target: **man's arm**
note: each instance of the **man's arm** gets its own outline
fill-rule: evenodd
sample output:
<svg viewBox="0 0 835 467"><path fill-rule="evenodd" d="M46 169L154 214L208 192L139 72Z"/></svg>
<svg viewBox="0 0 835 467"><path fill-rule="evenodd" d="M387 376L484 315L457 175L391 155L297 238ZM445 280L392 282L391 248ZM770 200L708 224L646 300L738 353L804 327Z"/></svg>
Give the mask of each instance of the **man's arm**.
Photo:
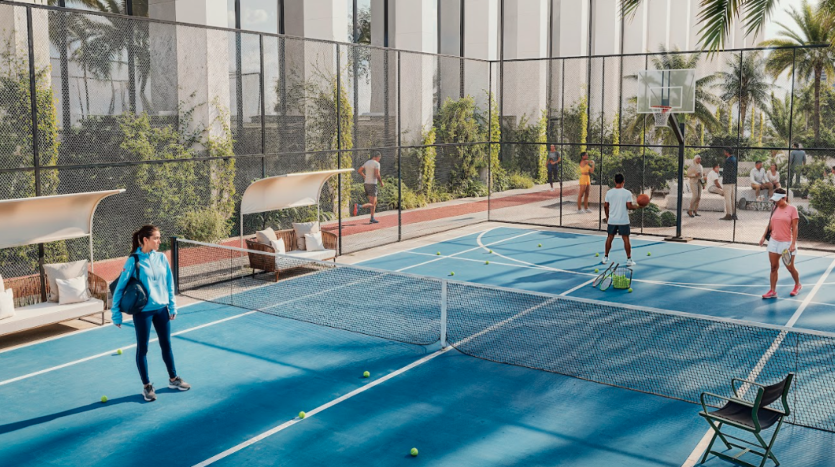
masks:
<svg viewBox="0 0 835 467"><path fill-rule="evenodd" d="M381 177L380 170L379 168L375 168L375 176L381 186L383 186L383 182Z"/></svg>
<svg viewBox="0 0 835 467"><path fill-rule="evenodd" d="M721 189L722 187L720 183L719 184L719 179L718 177L714 179L714 184L717 188Z"/></svg>
<svg viewBox="0 0 835 467"><path fill-rule="evenodd" d="M357 172L361 177L365 178L365 166L361 166L357 171Z"/></svg>
<svg viewBox="0 0 835 467"><path fill-rule="evenodd" d="M604 202L604 206L605 218L608 219L609 217L609 202L607 201L608 202Z"/></svg>
<svg viewBox="0 0 835 467"><path fill-rule="evenodd" d="M626 205L628 210L636 210L642 207L640 205L636 205L634 204L630 201L631 202L627 202Z"/></svg>

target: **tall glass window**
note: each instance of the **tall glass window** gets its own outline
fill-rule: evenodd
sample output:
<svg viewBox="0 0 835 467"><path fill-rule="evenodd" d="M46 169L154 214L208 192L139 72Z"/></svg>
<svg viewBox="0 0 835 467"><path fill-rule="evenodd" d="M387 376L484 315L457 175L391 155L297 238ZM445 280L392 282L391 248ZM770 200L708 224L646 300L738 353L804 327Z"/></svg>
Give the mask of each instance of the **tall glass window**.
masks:
<svg viewBox="0 0 835 467"><path fill-rule="evenodd" d="M269 33L279 33L280 12L278 0L240 0L240 29ZM236 28L236 23L235 4L237 0L227 0L228 24L228 28Z"/></svg>
<svg viewBox="0 0 835 467"><path fill-rule="evenodd" d="M371 44L371 0L355 0L357 4L357 17L354 25L355 29L355 37L353 42L364 44Z"/></svg>

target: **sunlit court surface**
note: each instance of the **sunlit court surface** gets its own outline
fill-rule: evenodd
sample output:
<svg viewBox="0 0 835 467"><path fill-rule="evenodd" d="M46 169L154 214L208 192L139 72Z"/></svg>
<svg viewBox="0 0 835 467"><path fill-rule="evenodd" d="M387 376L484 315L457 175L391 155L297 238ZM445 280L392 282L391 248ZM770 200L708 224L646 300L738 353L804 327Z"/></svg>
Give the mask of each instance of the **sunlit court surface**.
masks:
<svg viewBox="0 0 835 467"><path fill-rule="evenodd" d="M832 358L835 347L831 269L835 259L831 254L802 253L797 263L811 292L802 297L765 302L758 295L767 276L763 249L727 245L666 243L653 237L635 239L632 290L592 288L604 237L575 231L525 228L489 223L344 257L357 266L312 263L277 283L250 274L245 253L233 248L180 241L180 286L184 305L172 331L178 367L195 389L183 393L160 388L157 402L145 403L137 391L131 323L119 329L109 325L5 350L0 354L0 394L6 403L0 417L0 456L7 465L81 464L137 465L135 461L176 465L681 465L696 453L708 426L697 417L699 392L722 392L732 374L746 378L759 365L760 378L777 377L784 371L798 372L793 421L782 428L779 458L786 465L826 465L833 454ZM155 377L165 378L164 366L153 346L148 358ZM610 258L617 262L624 252L616 243ZM718 458L705 465L722 465Z"/></svg>

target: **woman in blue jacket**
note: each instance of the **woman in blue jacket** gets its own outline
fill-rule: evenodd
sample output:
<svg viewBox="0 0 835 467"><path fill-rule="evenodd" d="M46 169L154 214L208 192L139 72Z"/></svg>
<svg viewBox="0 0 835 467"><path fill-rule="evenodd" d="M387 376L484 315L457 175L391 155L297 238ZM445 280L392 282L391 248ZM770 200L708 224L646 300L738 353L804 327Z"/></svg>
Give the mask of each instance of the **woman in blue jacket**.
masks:
<svg viewBox="0 0 835 467"><path fill-rule="evenodd" d="M148 293L148 302L142 310L132 316L137 339L136 362L143 385L143 396L146 401L155 401L156 397L153 386L149 379L146 355L148 350L151 325L155 328L162 352L162 356L169 374L169 388L185 391L192 387L178 376L175 367L170 336L170 321L175 319L177 313L175 299L173 276L166 256L158 252L161 239L160 230L154 225L145 225L132 234L132 251L139 259L139 278ZM126 262L114 293L112 311L112 322L121 329L122 319L120 303L126 284L135 271L135 262L132 254Z"/></svg>

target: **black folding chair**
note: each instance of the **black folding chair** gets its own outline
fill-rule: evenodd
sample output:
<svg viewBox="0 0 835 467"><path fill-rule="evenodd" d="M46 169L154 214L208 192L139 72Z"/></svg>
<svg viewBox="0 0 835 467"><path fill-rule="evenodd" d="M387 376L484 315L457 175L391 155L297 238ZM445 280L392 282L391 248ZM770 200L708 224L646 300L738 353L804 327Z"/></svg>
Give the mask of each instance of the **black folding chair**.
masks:
<svg viewBox="0 0 835 467"><path fill-rule="evenodd" d="M772 450L784 418L790 414L787 398L795 373L789 373L785 379L773 385L766 386L750 381L733 378L730 382L734 397L729 398L710 393L701 393L701 402L703 410L699 415L704 417L715 432L701 462L705 463L709 454L713 454L722 459L745 466L758 467L753 464L740 460L741 455L749 453L763 457L759 467L764 467L768 459L772 459L776 466L780 464ZM729 435L721 430L724 424L753 434L758 443ZM756 388L757 392L753 402L743 400L735 383L744 383L750 388ZM718 436L728 449L738 448L743 450L734 456L711 450ZM722 407L709 412L705 400L706 396L726 401ZM761 432L777 424L768 444L761 435ZM778 400L782 401L782 409L767 407ZM741 441L744 445L732 443L729 439ZM750 447L757 447L765 450L761 452Z"/></svg>

